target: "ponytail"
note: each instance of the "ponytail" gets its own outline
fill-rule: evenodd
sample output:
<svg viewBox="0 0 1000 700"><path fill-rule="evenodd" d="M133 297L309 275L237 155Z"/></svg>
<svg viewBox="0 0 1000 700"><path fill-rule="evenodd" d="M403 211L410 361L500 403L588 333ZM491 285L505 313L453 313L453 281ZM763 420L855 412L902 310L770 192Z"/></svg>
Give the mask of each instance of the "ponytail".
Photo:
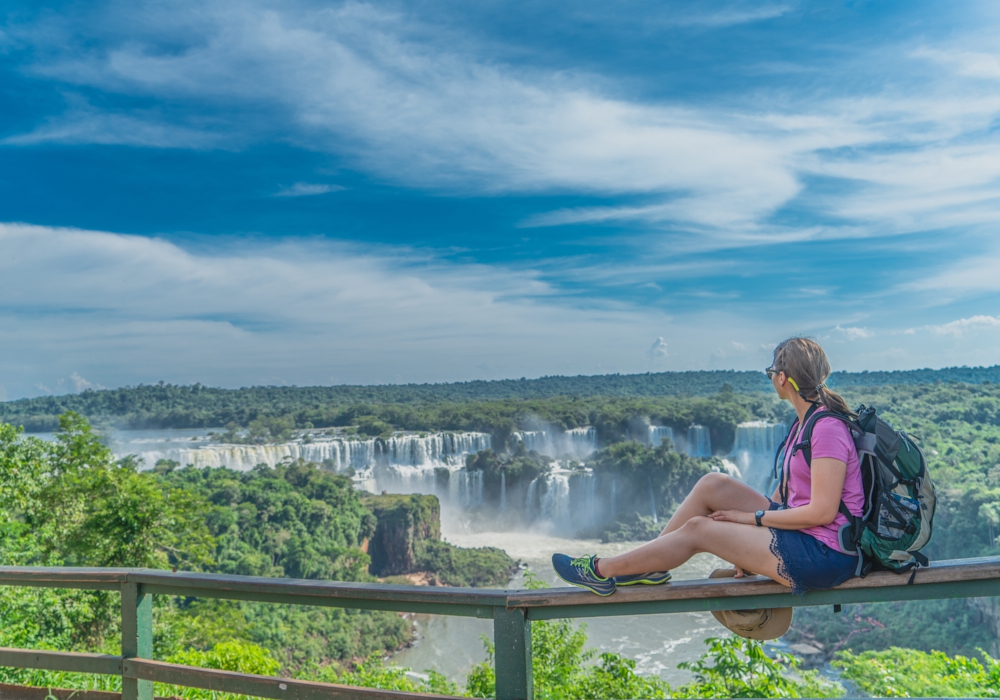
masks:
<svg viewBox="0 0 1000 700"><path fill-rule="evenodd" d="M830 411L853 417L856 415L849 407L845 400L838 393L826 388L825 384L821 384L816 388L818 395L818 401Z"/></svg>
<svg viewBox="0 0 1000 700"><path fill-rule="evenodd" d="M826 355L822 348L816 341L809 338L795 337L784 341L775 348L773 366L776 370L784 372L790 384L804 400L822 405L833 412L851 416L855 415L841 396L835 392L827 388L825 383L832 371Z"/></svg>

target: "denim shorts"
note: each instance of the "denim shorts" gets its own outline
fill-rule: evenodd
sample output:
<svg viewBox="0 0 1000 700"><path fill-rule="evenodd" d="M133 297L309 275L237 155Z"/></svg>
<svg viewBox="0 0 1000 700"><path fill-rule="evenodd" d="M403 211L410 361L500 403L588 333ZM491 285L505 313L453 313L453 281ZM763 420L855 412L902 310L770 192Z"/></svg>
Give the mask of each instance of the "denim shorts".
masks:
<svg viewBox="0 0 1000 700"><path fill-rule="evenodd" d="M859 557L845 554L830 547L811 535L797 530L785 530L770 528L772 535L770 550L778 560L778 573L792 583L792 592L797 595L801 595L810 590L824 590L837 586L855 576ZM772 502L770 510L776 510L781 507Z"/></svg>

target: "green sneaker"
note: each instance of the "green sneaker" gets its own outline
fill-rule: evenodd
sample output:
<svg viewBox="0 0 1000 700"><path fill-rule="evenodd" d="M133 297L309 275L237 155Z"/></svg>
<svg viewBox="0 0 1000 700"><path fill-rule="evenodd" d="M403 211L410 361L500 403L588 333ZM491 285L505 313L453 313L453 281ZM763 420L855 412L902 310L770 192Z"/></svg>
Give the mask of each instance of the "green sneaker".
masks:
<svg viewBox="0 0 1000 700"><path fill-rule="evenodd" d="M668 582L671 578L671 574L668 570L661 572L656 572L613 577L617 586L624 586L640 584L653 585L658 585Z"/></svg>
<svg viewBox="0 0 1000 700"><path fill-rule="evenodd" d="M558 576L568 583L587 588L601 596L611 595L616 590L616 583L614 578L606 578L598 577L594 570L594 555L572 558L564 554L557 553L552 555L552 564Z"/></svg>

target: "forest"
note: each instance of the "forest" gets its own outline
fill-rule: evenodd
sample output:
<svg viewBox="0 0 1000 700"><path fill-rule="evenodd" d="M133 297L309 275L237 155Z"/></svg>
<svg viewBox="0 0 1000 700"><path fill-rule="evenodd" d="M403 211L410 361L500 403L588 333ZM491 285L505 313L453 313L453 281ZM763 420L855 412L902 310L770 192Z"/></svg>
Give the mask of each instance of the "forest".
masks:
<svg viewBox="0 0 1000 700"><path fill-rule="evenodd" d="M288 418L296 428L347 425L366 406L396 405L418 407L412 415L419 415L423 409L438 406L441 413L453 412L455 420L448 426L436 419L446 429L469 429L468 422L458 405L539 400L560 397L620 397L707 396L717 394L724 386L739 394L770 391L769 384L761 371L696 371L619 375L584 376L430 384L310 387L256 387L230 390L197 385L180 386L163 383L0 402L0 421L23 426L30 433L56 430L59 415L70 410L86 417L95 425L124 428L221 428L232 422L245 427L258 418ZM828 382L832 388L898 386L941 383L983 384L1000 382L1000 366L882 372L834 373ZM424 429L415 418L407 424L415 430Z"/></svg>

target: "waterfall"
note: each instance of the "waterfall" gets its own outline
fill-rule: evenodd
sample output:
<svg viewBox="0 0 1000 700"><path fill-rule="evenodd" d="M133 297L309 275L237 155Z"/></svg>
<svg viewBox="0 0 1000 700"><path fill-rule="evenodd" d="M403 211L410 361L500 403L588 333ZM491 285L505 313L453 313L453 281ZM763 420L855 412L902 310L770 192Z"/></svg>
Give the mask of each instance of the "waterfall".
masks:
<svg viewBox="0 0 1000 700"><path fill-rule="evenodd" d="M227 467L240 471L246 471L259 464L274 466L284 461L301 459L320 464L326 463L337 471L346 471L349 467L357 471L379 465L425 468L441 466L462 466L465 455L491 448L492 440L488 433L437 433L423 436L408 434L389 437L364 439L344 437L318 439L312 442L295 441L269 445L246 445L212 444L188 448L174 448L162 450L131 450L128 442L116 446L116 457L135 452L150 468L160 459L174 460L183 465L191 464L197 467Z"/></svg>
<svg viewBox="0 0 1000 700"><path fill-rule="evenodd" d="M506 470L501 470L501 483L500 504L500 508L501 512L505 512L507 508L506 495L506 481L505 474Z"/></svg>
<svg viewBox="0 0 1000 700"><path fill-rule="evenodd" d="M149 469L160 459L172 460L184 465L190 464L199 467L226 467L239 471L247 471L260 464L273 467L283 462L302 460L319 464L338 472L355 471L357 487L379 492L436 494L443 497L457 497L461 479L450 479L446 493L438 493L444 485L444 479L438 477L437 470L443 468L452 473L463 468L466 456L492 447L492 438L488 433L462 432L464 433L399 434L386 438L325 437L309 442L298 440L269 445L203 444L191 447L156 445L162 449L143 449L141 444L120 443L115 445L116 457L135 452ZM478 489L479 494L468 503L482 504L481 474L478 482L469 482L470 486Z"/></svg>
<svg viewBox="0 0 1000 700"><path fill-rule="evenodd" d="M483 503L483 472L479 470L471 470L461 469L451 474L448 482L454 481L456 485L454 489L449 488L449 493L453 504L467 510L481 507Z"/></svg>
<svg viewBox="0 0 1000 700"><path fill-rule="evenodd" d="M723 472L737 479L742 480L742 475L738 466L732 461L726 458L721 459L722 464L721 468L713 466L713 471Z"/></svg>
<svg viewBox="0 0 1000 700"><path fill-rule="evenodd" d="M705 426L699 425L690 425L687 431L687 453L693 457L712 457L711 441L709 429Z"/></svg>
<svg viewBox="0 0 1000 700"><path fill-rule="evenodd" d="M673 444L675 439L673 429L668 426L660 426L650 425L648 428L648 443L654 447L658 447L661 445L663 438L669 438Z"/></svg>
<svg viewBox="0 0 1000 700"><path fill-rule="evenodd" d="M570 509L569 505L570 487L568 473L554 472L549 474L546 480L547 488L541 499L539 517L557 526L564 526L569 524Z"/></svg>
<svg viewBox="0 0 1000 700"><path fill-rule="evenodd" d="M613 476L612 480L611 493L611 516L613 520L616 517L617 513L617 483L616 476Z"/></svg>
<svg viewBox="0 0 1000 700"><path fill-rule="evenodd" d="M525 502L525 512L526 520L529 522L537 516L538 510L538 496L537 496L539 477L537 477L530 482L527 492Z"/></svg>
<svg viewBox="0 0 1000 700"><path fill-rule="evenodd" d="M651 512L654 523L658 523L658 517L657 512L654 492L651 477L647 474L648 493L649 495Z"/></svg>
<svg viewBox="0 0 1000 700"><path fill-rule="evenodd" d="M745 482L752 487L767 496L771 495L777 485L777 480L773 475L773 470L776 451L787 434L788 428L783 424L772 424L761 420L739 424L737 427L732 456Z"/></svg>
<svg viewBox="0 0 1000 700"><path fill-rule="evenodd" d="M552 457L568 457L576 459L581 459L588 456L597 449L597 433L593 427L572 428L565 431L515 431L512 435L512 439L522 442L527 450L534 451Z"/></svg>

